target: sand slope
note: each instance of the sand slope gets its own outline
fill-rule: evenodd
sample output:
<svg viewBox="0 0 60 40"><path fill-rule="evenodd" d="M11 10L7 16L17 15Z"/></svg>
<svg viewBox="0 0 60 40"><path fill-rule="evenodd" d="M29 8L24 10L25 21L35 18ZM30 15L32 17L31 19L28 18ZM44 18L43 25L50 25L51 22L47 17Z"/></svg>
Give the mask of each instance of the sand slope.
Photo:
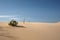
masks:
<svg viewBox="0 0 60 40"><path fill-rule="evenodd" d="M29 22L31 23L27 22L24 24L21 22L20 21L18 25L20 26L20 25L25 27L13 27L8 25L8 22L0 22L0 40L60 40L60 22L56 23L38 23L34 22L36 23Z"/></svg>

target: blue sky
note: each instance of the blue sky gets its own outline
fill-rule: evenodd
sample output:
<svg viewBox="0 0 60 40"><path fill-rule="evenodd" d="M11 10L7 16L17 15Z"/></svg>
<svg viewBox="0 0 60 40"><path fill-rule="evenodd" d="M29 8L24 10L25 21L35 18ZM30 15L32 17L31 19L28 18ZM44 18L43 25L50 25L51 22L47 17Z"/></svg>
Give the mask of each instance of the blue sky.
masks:
<svg viewBox="0 0 60 40"><path fill-rule="evenodd" d="M22 21L25 17L26 21L39 22L59 22L60 20L60 0L0 0L0 21L8 21L12 19L13 18L14 18L18 21Z"/></svg>

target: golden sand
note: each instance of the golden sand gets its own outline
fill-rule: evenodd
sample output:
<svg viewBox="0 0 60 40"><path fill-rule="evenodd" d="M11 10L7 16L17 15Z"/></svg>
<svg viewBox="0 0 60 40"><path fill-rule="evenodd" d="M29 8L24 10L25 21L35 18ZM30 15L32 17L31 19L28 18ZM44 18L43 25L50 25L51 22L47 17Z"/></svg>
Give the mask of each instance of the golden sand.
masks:
<svg viewBox="0 0 60 40"><path fill-rule="evenodd" d="M8 25L8 22L0 22L0 40L60 40L60 22L56 23L45 23L31 22L26 22L24 25L23 22L19 22L18 26L21 26L19 27L13 27ZM23 26L25 27L20 27Z"/></svg>

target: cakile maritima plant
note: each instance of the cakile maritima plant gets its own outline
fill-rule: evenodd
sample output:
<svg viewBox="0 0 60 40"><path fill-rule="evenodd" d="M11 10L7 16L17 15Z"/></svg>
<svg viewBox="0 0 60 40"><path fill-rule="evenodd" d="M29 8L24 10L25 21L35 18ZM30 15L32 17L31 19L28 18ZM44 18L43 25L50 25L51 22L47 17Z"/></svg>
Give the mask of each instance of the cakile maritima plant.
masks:
<svg viewBox="0 0 60 40"><path fill-rule="evenodd" d="M18 22L14 20L11 20L9 24L9 25L13 26L17 26Z"/></svg>

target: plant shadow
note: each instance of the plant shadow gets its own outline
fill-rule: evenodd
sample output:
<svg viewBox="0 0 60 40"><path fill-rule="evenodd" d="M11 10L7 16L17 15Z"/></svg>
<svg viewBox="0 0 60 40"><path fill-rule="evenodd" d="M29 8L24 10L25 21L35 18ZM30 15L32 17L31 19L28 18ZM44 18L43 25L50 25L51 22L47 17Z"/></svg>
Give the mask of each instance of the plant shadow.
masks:
<svg viewBox="0 0 60 40"><path fill-rule="evenodd" d="M17 25L18 26L14 26L16 27L27 28L25 26Z"/></svg>
<svg viewBox="0 0 60 40"><path fill-rule="evenodd" d="M13 26L11 25L9 26L16 27L27 28L25 26L19 25Z"/></svg>

